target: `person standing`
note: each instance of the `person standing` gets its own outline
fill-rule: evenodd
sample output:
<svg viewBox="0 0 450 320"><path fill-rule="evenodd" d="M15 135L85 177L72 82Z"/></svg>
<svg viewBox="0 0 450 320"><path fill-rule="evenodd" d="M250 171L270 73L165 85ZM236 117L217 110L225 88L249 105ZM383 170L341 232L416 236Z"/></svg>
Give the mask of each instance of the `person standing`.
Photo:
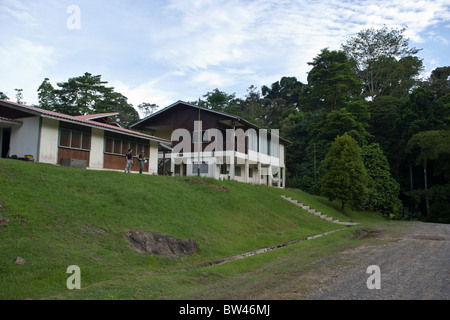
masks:
<svg viewBox="0 0 450 320"><path fill-rule="evenodd" d="M127 153L126 156L126 167L124 171L126 174L126 172L130 173L131 172L131 168L133 161L132 149L130 148Z"/></svg>
<svg viewBox="0 0 450 320"><path fill-rule="evenodd" d="M140 168L139 173L142 174L144 168L145 162L146 158L145 160L145 156L144 152L145 150L146 149L142 148L140 153L139 153L138 157Z"/></svg>

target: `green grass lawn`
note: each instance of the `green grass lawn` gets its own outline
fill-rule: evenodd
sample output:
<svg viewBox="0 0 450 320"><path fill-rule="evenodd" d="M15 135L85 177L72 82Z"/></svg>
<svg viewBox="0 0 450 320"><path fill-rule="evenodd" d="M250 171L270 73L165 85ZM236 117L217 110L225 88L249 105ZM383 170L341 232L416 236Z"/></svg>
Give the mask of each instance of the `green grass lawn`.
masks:
<svg viewBox="0 0 450 320"><path fill-rule="evenodd" d="M366 223L382 221L377 215L348 210L340 212L339 203L330 203L323 198L309 195L299 190L284 190L271 187L250 185L232 181L126 174L121 172L93 171L5 159L0 159L0 216L9 220L7 225L0 226L0 299L141 299L185 299L191 297L205 298L203 290L228 279L248 274L255 274L251 281L258 281L256 270L267 264L276 265L294 250L314 256L307 248L313 244L319 252L347 238L353 227L323 238L336 239L326 246L328 240L322 239L300 243L274 251L225 264L202 268L191 268L201 263L250 251L342 228L342 226L319 219L280 197L283 193L341 221L356 221ZM128 229L145 230L196 241L198 249L195 254L175 259L156 255L140 254L133 251L124 236ZM67 290L67 267L71 265L77 265L81 268L82 290ZM19 255L27 262L22 265L14 264Z"/></svg>

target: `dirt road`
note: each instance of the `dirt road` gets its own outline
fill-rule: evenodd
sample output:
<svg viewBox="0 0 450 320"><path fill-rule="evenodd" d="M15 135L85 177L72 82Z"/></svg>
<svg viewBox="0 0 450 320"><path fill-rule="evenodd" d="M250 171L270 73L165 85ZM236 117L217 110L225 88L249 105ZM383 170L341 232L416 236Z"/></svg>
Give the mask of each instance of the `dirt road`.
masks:
<svg viewBox="0 0 450 320"><path fill-rule="evenodd" d="M334 299L347 300L450 300L450 225L426 223L412 223L399 238L382 245L366 246L345 253L349 259L356 259L358 264L342 272L334 279L328 283L316 288L308 294L308 299L323 300L330 300ZM379 281L380 289L368 289L367 282L370 276L369 286L376 284L375 273L367 273L367 268L373 265L378 266L380 276Z"/></svg>

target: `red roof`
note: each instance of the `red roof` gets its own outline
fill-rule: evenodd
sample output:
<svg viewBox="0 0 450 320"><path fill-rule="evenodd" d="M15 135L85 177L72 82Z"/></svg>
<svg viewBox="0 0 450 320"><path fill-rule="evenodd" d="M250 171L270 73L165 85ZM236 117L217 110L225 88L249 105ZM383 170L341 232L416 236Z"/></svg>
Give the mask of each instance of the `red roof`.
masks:
<svg viewBox="0 0 450 320"><path fill-rule="evenodd" d="M100 127L112 131L129 135L133 135L148 139L161 141L162 142L169 142L171 141L161 138L142 133L136 131L123 128L113 125L105 123L89 120L84 119L84 116L72 116L31 106L20 104L5 100L0 100L0 103L9 105L16 109L20 109L23 111L28 111L35 115L39 115L66 120L83 124L88 125L92 127Z"/></svg>
<svg viewBox="0 0 450 320"><path fill-rule="evenodd" d="M23 123L22 121L14 119L3 117L0 116L0 120L8 121L12 122Z"/></svg>
<svg viewBox="0 0 450 320"><path fill-rule="evenodd" d="M117 115L120 113L116 112L114 113L108 113L92 114L76 116L74 117L81 119L87 120L91 120L95 119L104 118Z"/></svg>

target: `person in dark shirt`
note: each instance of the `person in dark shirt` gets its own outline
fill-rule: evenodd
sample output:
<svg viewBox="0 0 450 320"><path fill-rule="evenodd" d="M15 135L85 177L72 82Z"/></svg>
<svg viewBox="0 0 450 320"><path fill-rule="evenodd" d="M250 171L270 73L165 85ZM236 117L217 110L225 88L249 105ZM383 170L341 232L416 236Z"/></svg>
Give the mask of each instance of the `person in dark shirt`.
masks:
<svg viewBox="0 0 450 320"><path fill-rule="evenodd" d="M132 149L128 149L128 151L126 155L126 167L124 171L126 174L126 172L130 173L131 172L131 168L133 161Z"/></svg>
<svg viewBox="0 0 450 320"><path fill-rule="evenodd" d="M145 162L144 148L142 148L140 154L138 155L139 165L140 163L140 168L139 173L142 174L144 168Z"/></svg>

